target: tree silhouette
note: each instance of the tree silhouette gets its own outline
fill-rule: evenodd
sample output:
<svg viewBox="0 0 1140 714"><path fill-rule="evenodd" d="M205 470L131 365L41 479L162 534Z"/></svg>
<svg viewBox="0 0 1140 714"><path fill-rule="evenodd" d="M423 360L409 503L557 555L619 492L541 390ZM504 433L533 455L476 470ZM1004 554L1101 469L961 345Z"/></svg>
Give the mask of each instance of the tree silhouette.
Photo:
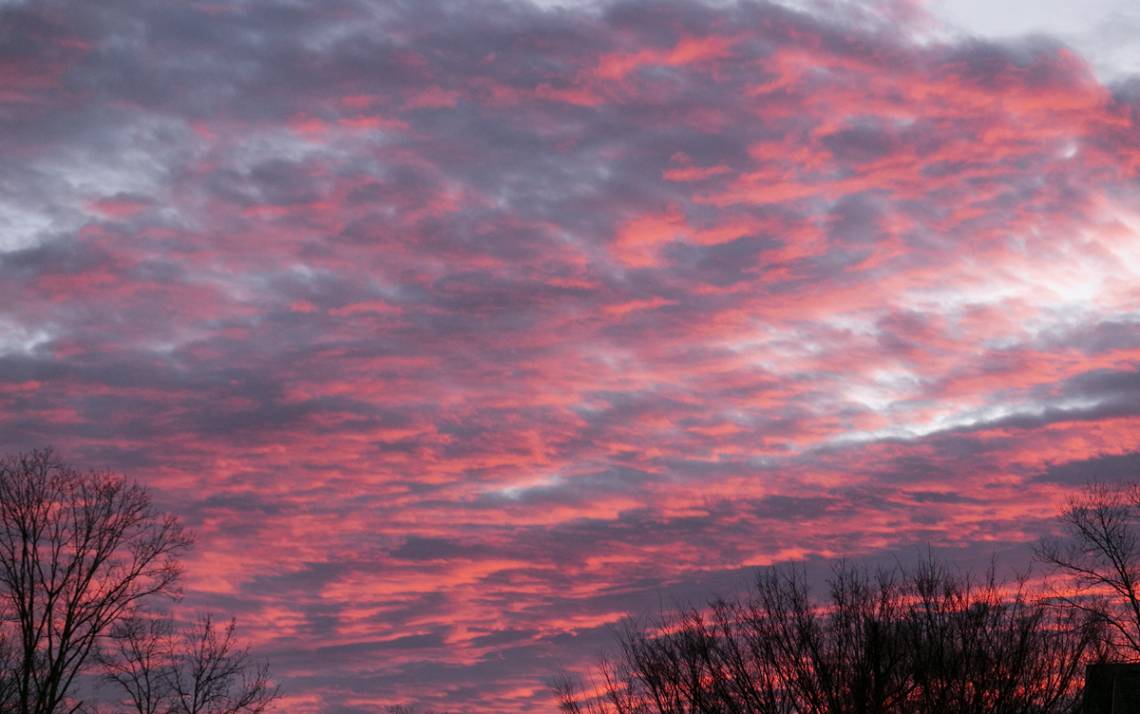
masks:
<svg viewBox="0 0 1140 714"><path fill-rule="evenodd" d="M1105 623L1106 640L1113 657L1126 660L1140 660L1140 485L1130 484L1115 486L1093 483L1071 500L1060 516L1068 538L1064 540L1045 540L1038 547L1038 556L1068 577L1068 583L1076 592L1057 592L1056 599L1065 605L1098 618Z"/></svg>
<svg viewBox="0 0 1140 714"><path fill-rule="evenodd" d="M145 488L116 475L91 472L82 473L61 461L51 450L40 450L0 460L0 598L6 617L3 634L12 642L9 702L3 710L19 714L54 714L59 711L77 712L82 703L69 701L76 678L94 652L98 639L146 598L174 593L180 572L177 558L193 541L174 517L156 512Z"/></svg>
<svg viewBox="0 0 1140 714"><path fill-rule="evenodd" d="M10 711L15 708L14 703L17 691L16 682L17 682L15 666L15 651L14 644L9 637L3 624L9 620L0 616L0 711Z"/></svg>
<svg viewBox="0 0 1140 714"><path fill-rule="evenodd" d="M118 686L125 696L128 704L137 714L258 714L267 710L278 697L279 689L270 680L268 666L253 661L248 647L240 647L235 638L236 620L220 627L209 614L202 616L192 625L179 629L168 618L139 616L122 621L112 633L112 645L99 654L106 679Z"/></svg>
<svg viewBox="0 0 1140 714"><path fill-rule="evenodd" d="M153 617L137 614L116 624L110 635L110 643L97 653L104 678L117 686L127 700L127 705L138 714L168 714L170 707L170 687L165 677L169 663L168 643L173 634L172 621L165 617Z"/></svg>
<svg viewBox="0 0 1140 714"><path fill-rule="evenodd" d="M946 714L1059 714L1076 711L1084 664L1100 659L1098 622L1073 611L1060 611L1026 597L1021 583L999 583L992 568L981 581L953 573L932 558L911 570L868 571L841 564L834 572L826 599L812 598L803 570L775 569L761 572L747 597L713 600L704 608L685 607L644 624L628 626L620 635L616 657L602 662L587 686L566 675L553 684L561 710L569 714L901 714L939 712Z"/></svg>

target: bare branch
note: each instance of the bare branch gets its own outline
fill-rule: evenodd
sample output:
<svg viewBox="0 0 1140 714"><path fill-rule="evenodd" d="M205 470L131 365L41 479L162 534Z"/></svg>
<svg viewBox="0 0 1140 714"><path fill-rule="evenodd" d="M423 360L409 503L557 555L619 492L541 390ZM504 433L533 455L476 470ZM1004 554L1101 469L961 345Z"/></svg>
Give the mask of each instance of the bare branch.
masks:
<svg viewBox="0 0 1140 714"><path fill-rule="evenodd" d="M91 472L82 473L61 461L51 450L40 450L0 460L0 600L15 639L13 711L19 714L52 714L77 708L81 702L67 703L76 678L90 659L100 638L119 620L145 599L157 595L176 595L179 575L178 558L193 541L174 518L155 512L146 489L119 476Z"/></svg>
<svg viewBox="0 0 1140 714"><path fill-rule="evenodd" d="M600 684L591 688L565 676L553 684L560 709L568 714L837 714L935 712L950 714L1069 714L1077 704L1085 665L1102 657L1099 619L1027 599L1023 580L999 583L993 567L981 578L957 575L931 558L914 568L869 571L841 563L834 571L826 598L812 598L803 571L774 569L761 573L747 597L712 600L705 608L680 608L648 623L629 627L620 635L618 659L599 666Z"/></svg>
<svg viewBox="0 0 1140 714"><path fill-rule="evenodd" d="M1037 557L1064 577L1064 591L1056 594L1055 601L1084 613L1094 615L1103 622L1107 648L1116 659L1140 660L1140 487L1134 484L1114 486L1092 482L1069 503L1059 518L1068 537L1064 541L1044 540L1037 548Z"/></svg>
<svg viewBox="0 0 1140 714"><path fill-rule="evenodd" d="M125 621L115 630L115 646L101 656L106 678L123 692L126 704L137 714L259 714L266 711L279 696L278 688L272 683L267 665L253 661L249 648L239 646L236 639L236 622L232 620L220 627L210 615L202 615L193 624L179 629L168 618L136 617Z"/></svg>

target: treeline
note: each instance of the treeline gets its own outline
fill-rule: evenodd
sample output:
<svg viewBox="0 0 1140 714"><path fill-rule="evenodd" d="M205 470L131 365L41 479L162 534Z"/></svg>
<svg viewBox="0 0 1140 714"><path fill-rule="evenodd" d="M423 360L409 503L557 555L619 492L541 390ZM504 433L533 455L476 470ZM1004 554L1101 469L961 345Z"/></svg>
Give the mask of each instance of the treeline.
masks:
<svg viewBox="0 0 1140 714"><path fill-rule="evenodd" d="M802 567L761 571L747 593L676 610L622 630L614 653L585 678L563 677L554 685L558 706L568 714L1068 714L1080 711L1085 666L1102 661L1140 661L1140 486L1088 486L1060 515L1067 537L1040 543L1036 559L1052 568L1056 590L1030 592L1024 579L1001 581L992 568L980 577L955 571L931 557L911 568L870 569L839 564L822 594L812 592ZM4 714L95 714L106 711L146 714L256 714L268 711L280 696L267 668L236 640L233 619L220 624L208 615L178 623L161 605L178 595L182 558L194 541L176 518L154 508L147 489L118 475L78 471L47 450L0 458L0 711ZM91 696L91 682L100 683L99 696Z"/></svg>
<svg viewBox="0 0 1140 714"><path fill-rule="evenodd" d="M824 599L812 598L802 569L769 570L758 576L751 591L743 598L714 600L703 608L683 608L640 627L624 629L615 658L600 665L594 684L584 688L567 679L558 684L559 703L564 712L598 714L878 714L909 712L1047 714L1073 711L1080 697L1084 664L1105 657L1099 619L1032 600L1017 585L1011 593L991 576L976 584L931 560L909 571L897 569L870 572L844 564L835 570Z"/></svg>
<svg viewBox="0 0 1140 714"><path fill-rule="evenodd" d="M954 571L931 555L917 566L874 569L843 564L836 567L822 596L812 594L803 568L771 568L758 574L749 592L734 598L714 598L702 606L681 607L647 622L628 624L619 634L615 651L584 678L563 675L553 683L558 704L566 714L1018 714L1068 714L1081 711L1085 666L1111 660L1135 661L1140 658L1140 495L1136 487L1092 486L1071 502L1061 517L1069 538L1041 543L1037 558L1052 567L1059 588L1029 593L1025 578L1001 581L993 567L980 577Z"/></svg>

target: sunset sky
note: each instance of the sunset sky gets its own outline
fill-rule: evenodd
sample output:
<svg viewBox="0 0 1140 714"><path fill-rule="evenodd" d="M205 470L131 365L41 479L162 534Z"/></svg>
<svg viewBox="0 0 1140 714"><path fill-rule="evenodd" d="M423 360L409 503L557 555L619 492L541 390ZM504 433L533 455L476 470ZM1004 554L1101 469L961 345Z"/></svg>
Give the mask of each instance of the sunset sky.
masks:
<svg viewBox="0 0 1140 714"><path fill-rule="evenodd" d="M930 544L965 562L1025 558L1077 485L1140 475L1140 15L1131 3L1004 0L562 2L558 0L0 1L0 451L53 445L75 465L122 472L145 483L198 534L179 608L230 614L285 687L282 712L369 712L411 701L481 714L553 713L547 680L561 670L583 671L609 643L621 617L741 584L753 567L801 559L892 558Z"/></svg>

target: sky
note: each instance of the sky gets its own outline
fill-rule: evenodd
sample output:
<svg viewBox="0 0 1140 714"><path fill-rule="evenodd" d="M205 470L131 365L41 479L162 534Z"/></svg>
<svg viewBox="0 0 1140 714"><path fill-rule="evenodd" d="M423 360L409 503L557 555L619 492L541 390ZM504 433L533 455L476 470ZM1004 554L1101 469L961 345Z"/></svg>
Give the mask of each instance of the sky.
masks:
<svg viewBox="0 0 1140 714"><path fill-rule="evenodd" d="M738 587L758 565L896 556L928 544L971 563L995 554L1021 564L1069 496L1089 479L1120 480L1140 473L1140 16L1124 2L992 2L791 2L427 0L2 2L0 29L0 451L54 445L71 463L137 478L198 534L179 607L230 614L285 687L282 711L348 714L404 702L479 713L554 712L548 679L590 666L625 615Z"/></svg>

